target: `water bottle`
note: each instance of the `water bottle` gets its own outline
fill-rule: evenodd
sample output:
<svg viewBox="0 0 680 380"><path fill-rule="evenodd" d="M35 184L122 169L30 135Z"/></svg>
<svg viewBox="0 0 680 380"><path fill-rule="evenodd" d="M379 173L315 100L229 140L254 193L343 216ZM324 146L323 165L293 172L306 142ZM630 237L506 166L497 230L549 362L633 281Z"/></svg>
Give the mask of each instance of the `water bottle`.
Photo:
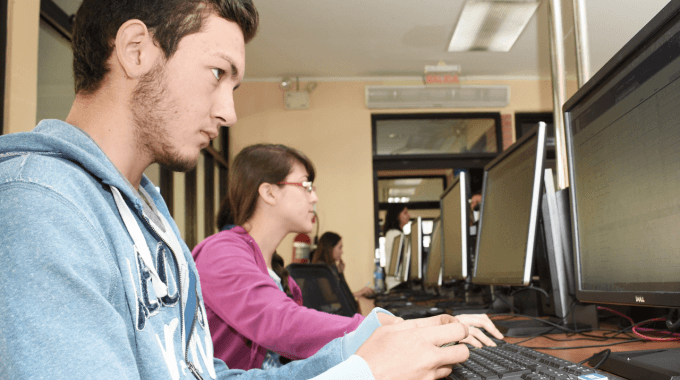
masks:
<svg viewBox="0 0 680 380"><path fill-rule="evenodd" d="M374 280L374 289L376 293L380 293L384 292L385 287L384 278L384 273L382 268L380 265L380 259L376 257L375 261Z"/></svg>

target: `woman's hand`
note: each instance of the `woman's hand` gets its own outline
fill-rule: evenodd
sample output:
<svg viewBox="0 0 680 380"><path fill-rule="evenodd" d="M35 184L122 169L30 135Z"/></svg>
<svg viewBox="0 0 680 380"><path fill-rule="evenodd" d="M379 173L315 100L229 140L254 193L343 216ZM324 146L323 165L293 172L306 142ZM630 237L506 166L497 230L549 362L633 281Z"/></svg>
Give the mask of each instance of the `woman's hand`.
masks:
<svg viewBox="0 0 680 380"><path fill-rule="evenodd" d="M345 266L345 265L341 258L337 263L336 266L339 273L343 273Z"/></svg>
<svg viewBox="0 0 680 380"><path fill-rule="evenodd" d="M353 296L356 298L372 294L374 293L374 289L367 287L365 287L359 290L360 291L353 292Z"/></svg>

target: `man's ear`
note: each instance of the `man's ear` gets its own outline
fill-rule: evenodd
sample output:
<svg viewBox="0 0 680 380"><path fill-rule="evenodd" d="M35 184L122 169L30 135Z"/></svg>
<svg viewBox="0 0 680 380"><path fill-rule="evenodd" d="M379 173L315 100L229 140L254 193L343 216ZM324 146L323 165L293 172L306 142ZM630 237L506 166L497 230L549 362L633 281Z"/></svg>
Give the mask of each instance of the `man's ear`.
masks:
<svg viewBox="0 0 680 380"><path fill-rule="evenodd" d="M277 197L275 193L275 189L273 185L269 183L262 183L258 188L258 192L262 200L266 203L271 206L276 205Z"/></svg>
<svg viewBox="0 0 680 380"><path fill-rule="evenodd" d="M115 54L123 70L128 78L138 78L150 71L153 68L158 57L161 52L160 48L154 44L153 38L146 26L142 21L134 19L125 22L118 30L115 41Z"/></svg>

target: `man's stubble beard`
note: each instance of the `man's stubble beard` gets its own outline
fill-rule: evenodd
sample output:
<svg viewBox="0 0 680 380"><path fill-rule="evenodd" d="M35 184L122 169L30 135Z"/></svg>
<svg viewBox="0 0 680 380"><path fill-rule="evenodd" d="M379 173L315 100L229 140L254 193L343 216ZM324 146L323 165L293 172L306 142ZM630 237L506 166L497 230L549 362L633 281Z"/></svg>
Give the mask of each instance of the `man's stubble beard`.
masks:
<svg viewBox="0 0 680 380"><path fill-rule="evenodd" d="M174 171L185 172L194 169L197 163L197 159L181 157L179 152L167 138L168 127L167 115L172 114L172 110L178 107L170 97L167 84L165 80L165 62L158 62L150 72L142 76L132 94L131 105L135 127L135 138L137 145L137 150L144 155L150 155L153 163L158 163Z"/></svg>

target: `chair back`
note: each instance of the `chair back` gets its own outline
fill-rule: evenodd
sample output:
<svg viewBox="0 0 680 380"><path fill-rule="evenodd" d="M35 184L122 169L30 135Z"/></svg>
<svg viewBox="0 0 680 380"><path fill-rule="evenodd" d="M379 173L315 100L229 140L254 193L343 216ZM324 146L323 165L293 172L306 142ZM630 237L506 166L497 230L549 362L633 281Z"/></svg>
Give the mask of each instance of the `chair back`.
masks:
<svg viewBox="0 0 680 380"><path fill-rule="evenodd" d="M302 292L303 304L306 307L324 312L351 317L357 312L357 308L351 293L348 296L330 267L325 264L308 264L294 263L287 266L286 268L300 288Z"/></svg>

